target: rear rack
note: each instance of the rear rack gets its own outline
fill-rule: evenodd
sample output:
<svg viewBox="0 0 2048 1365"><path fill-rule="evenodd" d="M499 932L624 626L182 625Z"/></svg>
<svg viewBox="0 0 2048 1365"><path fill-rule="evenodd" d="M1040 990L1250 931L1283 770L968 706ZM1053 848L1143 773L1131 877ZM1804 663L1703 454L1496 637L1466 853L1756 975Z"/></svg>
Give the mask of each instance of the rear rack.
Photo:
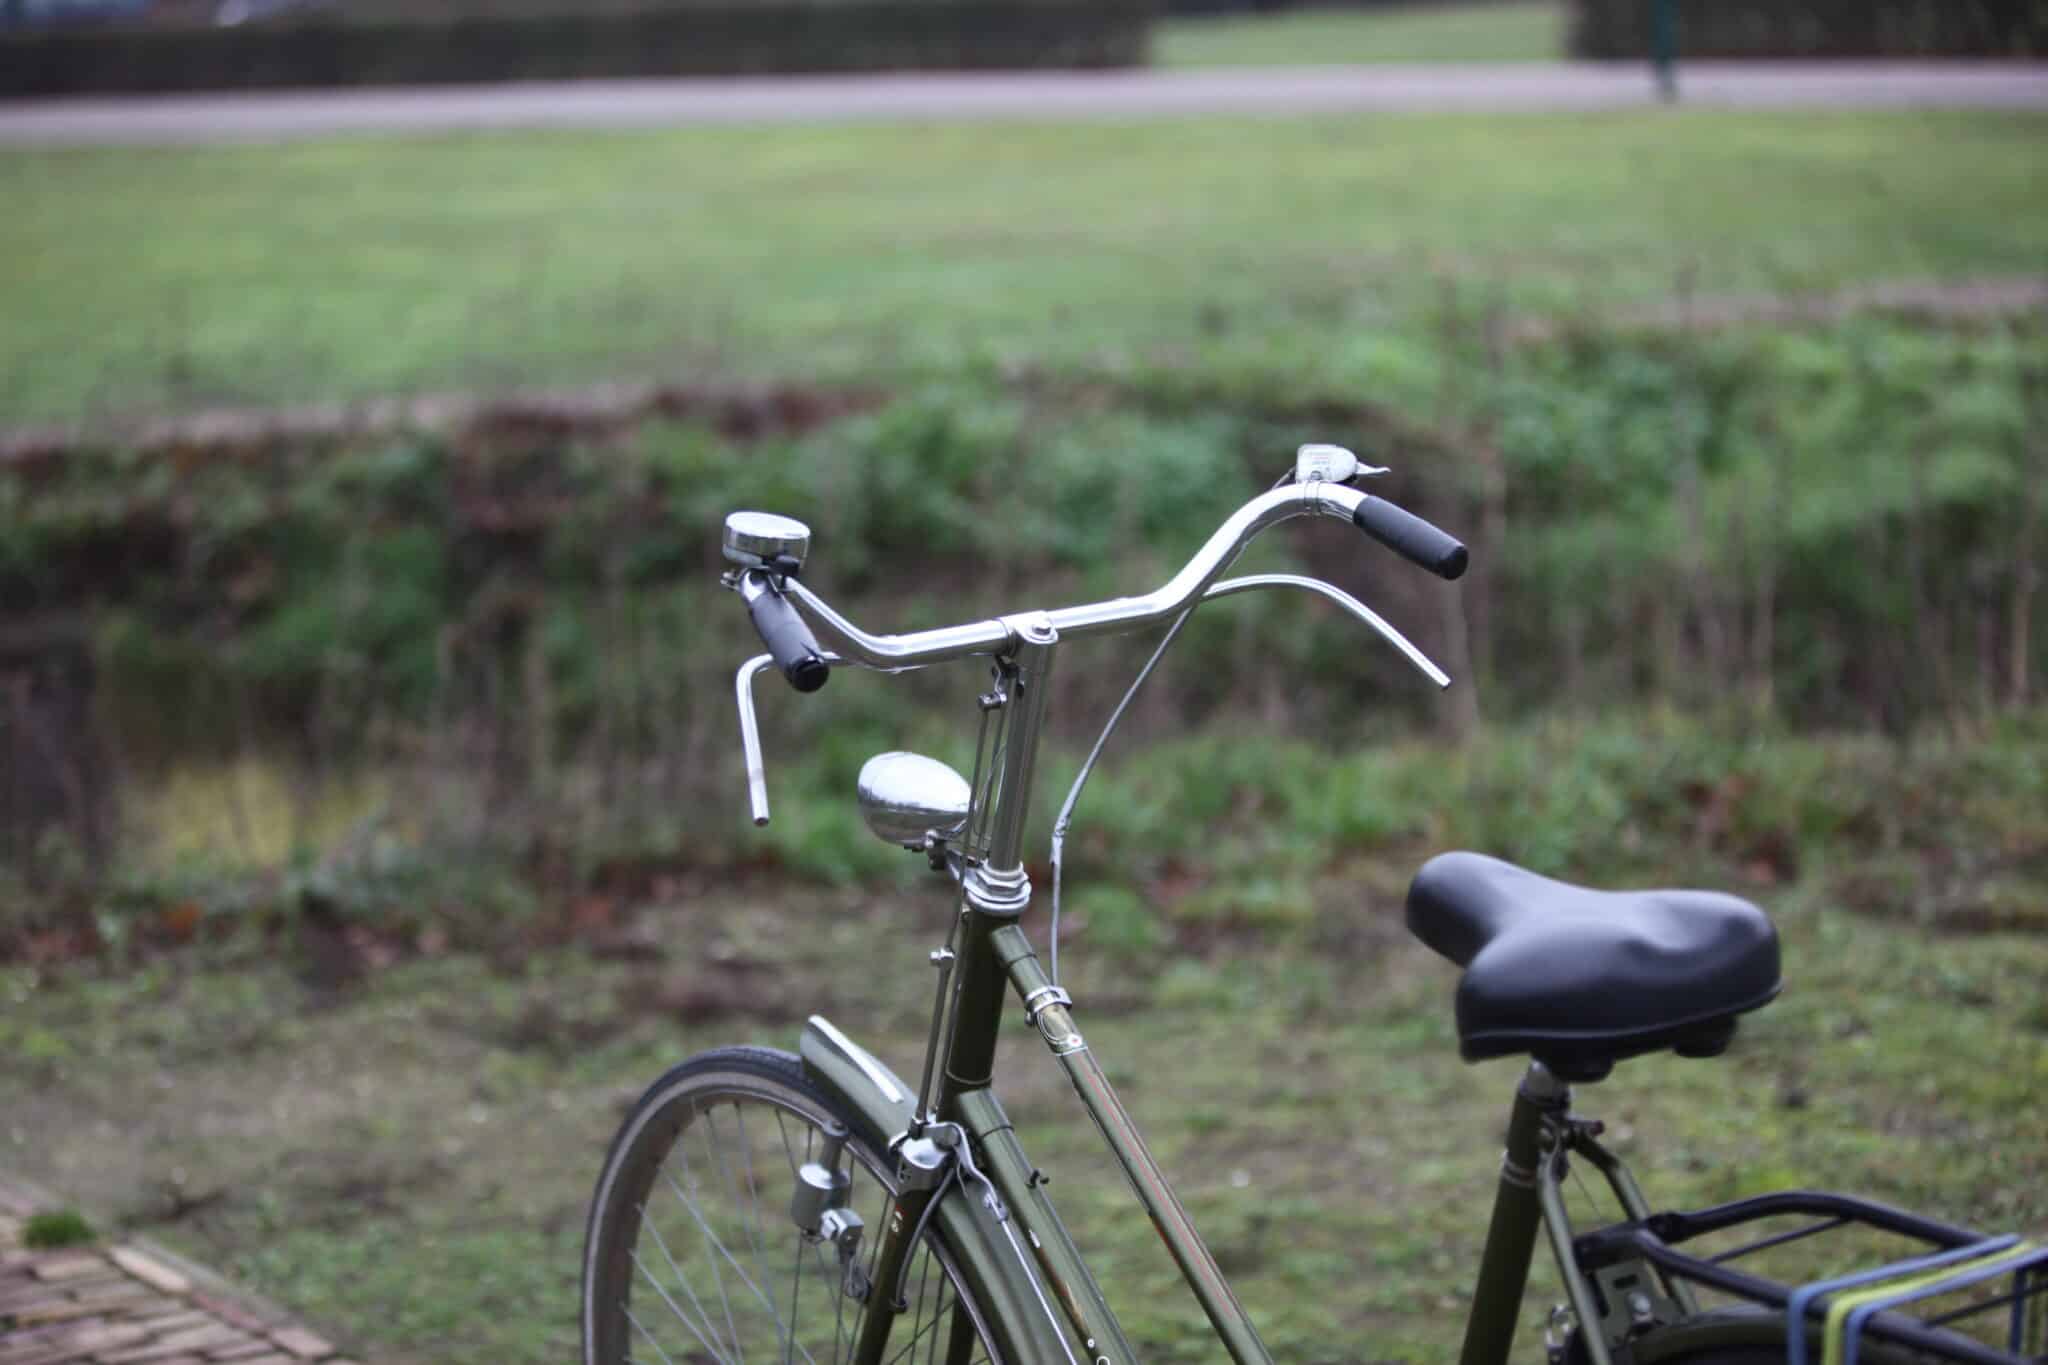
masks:
<svg viewBox="0 0 2048 1365"><path fill-rule="evenodd" d="M1807 1337L1830 1326L1846 1335L1844 1360L1853 1361L1856 1336L1915 1350L1937 1360L1986 1365L2045 1365L2048 1351L2048 1244L2023 1242L2014 1236L1994 1237L1856 1197L1813 1191L1787 1191L1730 1202L1694 1212L1657 1212L1581 1235L1572 1242L1576 1264L1589 1273L1632 1259L1646 1260L1666 1276L1712 1288L1801 1320L1805 1330L1787 1333L1791 1362L1807 1360ZM1858 1226L1916 1241L1927 1250L1907 1260L1804 1286L1790 1286L1730 1266L1746 1256L1829 1232ZM1678 1245L1708 1234L1786 1215L1805 1215L1812 1221L1703 1257L1680 1251ZM2010 1280L2002 1293L1918 1318L1896 1310L1905 1304L2003 1280ZM2003 1308L2009 1309L2004 1351L1949 1330L1950 1324Z"/></svg>

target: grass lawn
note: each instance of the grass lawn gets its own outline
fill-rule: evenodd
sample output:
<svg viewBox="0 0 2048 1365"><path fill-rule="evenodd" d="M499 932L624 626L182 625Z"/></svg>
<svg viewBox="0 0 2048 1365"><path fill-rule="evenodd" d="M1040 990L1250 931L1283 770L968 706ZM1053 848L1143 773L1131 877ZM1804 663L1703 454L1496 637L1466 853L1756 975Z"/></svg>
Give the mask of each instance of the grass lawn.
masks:
<svg viewBox="0 0 2048 1365"><path fill-rule="evenodd" d="M1552 61L1563 58L1566 6L1547 0L1496 0L1492 3L1431 4L1409 8L1305 10L1262 15L1171 19L1154 31L1154 63L1175 68L1313 65L1372 63Z"/></svg>
<svg viewBox="0 0 2048 1365"><path fill-rule="evenodd" d="M1082 1026L1281 1361L1447 1360L1470 1285L1517 1063L1459 1064L1451 1009L1455 972L1403 931L1401 895L1419 861L1441 847L1479 847L1598 884L1724 886L1757 898L1779 924L1787 988L1716 1061L1638 1058L1580 1095L1661 1206L1694 1206L1798 1184L1842 1188L2000 1231L2048 1232L2048 934L2042 933L2040 723L2032 720L1951 744L1761 737L1728 750L1644 719L1497 732L1460 750L1422 742L1322 763L1297 745L1248 746L1221 732L1112 759L1070 845L1063 968ZM769 757L778 815L767 832L743 824L736 784L685 817L730 834L724 863L676 861L578 900L575 917L616 930L570 942L529 913L461 906L456 883L380 912L336 901L258 926L229 906L204 920L240 933L129 963L0 967L0 1166L84 1201L97 1226L143 1231L245 1280L380 1365L551 1362L570 1358L584 1206L622 1105L692 1051L738 1041L793 1048L804 1016L821 1011L906 1076L916 1076L931 1002L925 952L944 935L951 888L854 827L845 783L806 794L778 744ZM1007 1011L999 1084L1007 1108L1146 1361L1214 1360L1200 1314L1036 1036ZM1555 1277L1538 1269L1520 1359L1531 1359ZM338 972L349 936L382 928L381 950ZM829 865L800 878L789 837L809 841ZM1785 1274L1814 1277L1807 1243Z"/></svg>
<svg viewBox="0 0 2048 1365"><path fill-rule="evenodd" d="M1380 392L1388 337L1428 326L1450 280L1474 283L1517 310L1554 312L1666 298L1684 275L1699 292L1823 288L1861 280L2029 272L2048 259L2048 216L2040 213L2048 118L2007 113L1771 116L1660 111L1605 115L1211 119L1129 125L708 129L639 133L367 138L272 147L0 152L0 424L223 401L266 401L659 373L866 377L981 368L1194 365L1239 381Z"/></svg>
<svg viewBox="0 0 2048 1365"><path fill-rule="evenodd" d="M583 1210L610 1130L630 1096L692 1050L735 1040L793 1047L803 1014L816 1007L914 1077L930 988L922 954L939 936L947 901L932 886L894 902L858 892L686 883L640 912L664 961L600 961L574 950L415 959L343 992L311 989L274 949L196 953L107 980L0 968L0 1090L10 1095L0 1163L85 1197L101 1224L140 1228L301 1310L360 1357L384 1363L559 1362L571 1354ZM1451 1028L1452 971L1399 929L1398 889L1409 865L1391 858L1330 884L1308 937L1239 934L1134 953L1084 933L1063 956L1084 1026L1280 1360L1447 1360L1470 1285L1515 1064L1460 1065ZM1661 1206L1692 1205L1803 1183L1856 1190L1997 1229L2048 1230L2048 1020L2040 998L2048 941L2037 935L1945 938L1841 910L1797 885L1769 894L1786 942L1787 995L1747 1022L1731 1056L1710 1062L1644 1058L1580 1093ZM1009 1020L1000 1081L1008 1109L1146 1360L1213 1360L1198 1312L1042 1047ZM1558 1288L1540 1267L1524 1311L1526 1360Z"/></svg>

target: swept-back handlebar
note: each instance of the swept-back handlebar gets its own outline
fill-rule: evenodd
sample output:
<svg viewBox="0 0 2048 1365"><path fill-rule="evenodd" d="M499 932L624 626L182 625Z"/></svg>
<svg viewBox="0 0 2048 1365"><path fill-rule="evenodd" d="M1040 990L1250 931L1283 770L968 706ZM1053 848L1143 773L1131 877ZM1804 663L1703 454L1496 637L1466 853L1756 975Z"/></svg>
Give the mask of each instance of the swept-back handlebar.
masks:
<svg viewBox="0 0 2048 1365"><path fill-rule="evenodd" d="M1054 638L1131 632L1184 615L1202 600L1266 588L1306 589L1333 602L1388 641L1439 687L1449 686L1449 677L1386 621L1350 595L1320 580L1293 575L1257 575L1218 581L1254 536L1276 523L1306 514L1347 520L1413 562L1449 580L1461 575L1466 565L1466 548L1441 530L1386 501L1318 475L1271 490L1251 500L1226 520L1178 573L1153 593L897 635L876 635L862 630L794 577L803 545L791 539L796 555L777 559L768 554L785 542L747 541L748 553L727 553L745 566L728 579L743 597L770 652L747 661L735 678L753 816L758 825L768 821L763 763L752 697L754 677L772 663L801 691L816 690L831 666L848 663L886 672L907 671L976 655L999 655L1019 645L1018 623L1050 628ZM832 650L821 649L791 603L796 604L830 636ZM805 539L809 533L796 523L786 523Z"/></svg>
<svg viewBox="0 0 2048 1365"><path fill-rule="evenodd" d="M1179 573L1152 593L1045 611L1047 621L1062 637L1124 633L1162 622L1193 606L1257 534L1276 523L1303 515L1326 516L1358 524L1408 557L1451 578L1463 570L1463 547L1440 531L1381 500L1343 485L1318 480L1274 489L1251 500L1225 521ZM886 671L919 668L972 655L998 653L1013 643L1011 630L1000 618L900 635L874 635L860 629L803 584L791 578L784 589L828 635L833 652L846 661ZM1442 545L1411 533L1398 545L1381 533L1383 508L1432 533ZM1410 542L1424 546L1428 557L1410 551ZM1441 566L1454 559L1456 567L1447 572Z"/></svg>

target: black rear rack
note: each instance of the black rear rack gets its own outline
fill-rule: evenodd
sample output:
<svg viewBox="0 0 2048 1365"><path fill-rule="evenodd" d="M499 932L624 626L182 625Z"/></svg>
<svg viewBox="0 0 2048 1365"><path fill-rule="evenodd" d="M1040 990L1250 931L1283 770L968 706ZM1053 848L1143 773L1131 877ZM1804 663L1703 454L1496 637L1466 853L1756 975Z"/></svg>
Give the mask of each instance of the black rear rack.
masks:
<svg viewBox="0 0 2048 1365"><path fill-rule="evenodd" d="M1986 1253L2023 1254L1999 1273L2012 1281L2006 1292L1923 1318L1888 1309L1872 1314L1864 1327L1864 1336L1914 1350L1939 1360L1985 1365L2048 1365L2048 1355L2021 1353L2042 1350L2040 1317L2048 1311L2048 1244L2032 1248L1856 1197L1815 1191L1787 1191L1730 1202L1694 1212L1662 1212L1607 1227L1574 1238L1575 1260L1588 1273L1633 1258L1645 1259L1665 1274L1715 1289L1749 1302L1788 1312L1801 1289L1733 1268L1730 1263L1764 1250L1855 1225L1910 1239L1937 1253L1982 1246ZM1705 1256L1688 1255L1676 1246L1704 1235L1787 1215L1805 1215L1814 1221ZM2001 1308L2008 1309L2007 1349L2001 1351L1949 1329L1949 1324ZM1828 1300L1809 1297L1803 1312L1809 1331L1825 1320ZM1957 1264L1958 1277L1979 1261L1974 1259ZM1943 1288L1933 1285L1923 1297L1937 1296Z"/></svg>

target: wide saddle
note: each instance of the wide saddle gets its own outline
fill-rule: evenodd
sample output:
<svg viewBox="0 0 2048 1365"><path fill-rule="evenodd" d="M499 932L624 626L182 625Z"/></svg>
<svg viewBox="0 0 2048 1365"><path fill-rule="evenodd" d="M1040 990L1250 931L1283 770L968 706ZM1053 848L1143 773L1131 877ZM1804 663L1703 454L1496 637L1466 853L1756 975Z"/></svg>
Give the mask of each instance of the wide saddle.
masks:
<svg viewBox="0 0 2048 1365"><path fill-rule="evenodd" d="M1684 1056L1712 1056L1726 1050L1740 1015L1768 1003L1781 989L1778 938L1767 915L1749 902L1718 892L1679 890L1607 892L1564 883L1482 854L1454 851L1431 859L1414 878L1406 901L1407 925L1422 941L1464 970L1455 995L1461 1054L1468 1060L1527 1053L1566 1080L1591 1081L1604 1077L1619 1060L1668 1048Z"/></svg>

